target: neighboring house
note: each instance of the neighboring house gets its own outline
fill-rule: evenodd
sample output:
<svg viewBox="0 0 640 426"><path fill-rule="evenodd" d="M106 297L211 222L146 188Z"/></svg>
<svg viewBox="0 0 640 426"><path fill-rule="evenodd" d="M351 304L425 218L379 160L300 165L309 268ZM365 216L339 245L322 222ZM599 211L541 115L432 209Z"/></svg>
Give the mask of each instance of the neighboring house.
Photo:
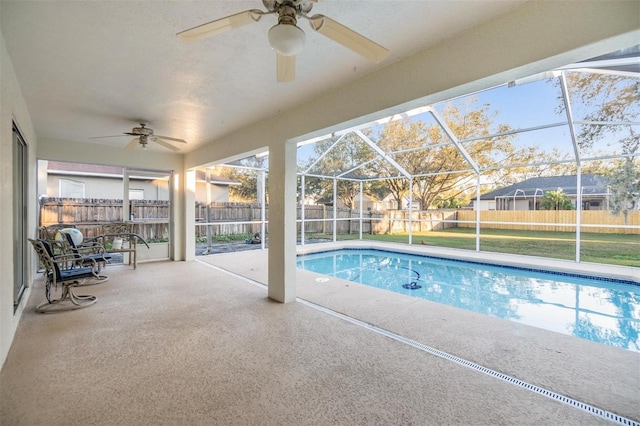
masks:
<svg viewBox="0 0 640 426"><path fill-rule="evenodd" d="M546 192L561 189L571 201L575 209L577 201L577 176L572 174L567 176L559 176L532 178L485 194L480 196L480 210L539 210L540 201ZM609 179L603 176L594 174L583 174L581 178L582 210L608 210L608 189ZM471 201L471 206L475 208L475 199Z"/></svg>
<svg viewBox="0 0 640 426"><path fill-rule="evenodd" d="M402 206L398 207L398 202L393 194L389 193L382 201L384 206L384 210L408 210L409 206L409 197L405 196L402 199ZM412 202L412 210L420 210L420 202L414 199Z"/></svg>
<svg viewBox="0 0 640 426"><path fill-rule="evenodd" d="M39 164L39 195L48 197L79 198L123 199L123 169L120 167L41 160ZM139 175L134 172L129 177L129 200L169 200L168 182L169 176L145 176L143 171ZM229 187L241 183L222 177L210 175L211 202L229 202ZM197 202L207 202L207 188L205 171L196 171L196 192L195 197Z"/></svg>
<svg viewBox="0 0 640 426"><path fill-rule="evenodd" d="M362 199L362 205L363 211L377 211L384 210L385 206L383 202L371 195L363 194ZM325 197L315 201L315 204L320 205L324 205L328 207L333 207L333 197ZM360 205L360 195L356 195L355 200L355 209L359 209ZM345 208L345 205L339 198L336 203L338 208Z"/></svg>
<svg viewBox="0 0 640 426"><path fill-rule="evenodd" d="M211 191L210 202L229 202L229 186L242 186L240 182L229 179L225 177L214 175L209 175L209 190ZM195 198L196 202L201 202L205 203L208 201L207 190L207 177L205 172L201 170L196 170L196 191Z"/></svg>

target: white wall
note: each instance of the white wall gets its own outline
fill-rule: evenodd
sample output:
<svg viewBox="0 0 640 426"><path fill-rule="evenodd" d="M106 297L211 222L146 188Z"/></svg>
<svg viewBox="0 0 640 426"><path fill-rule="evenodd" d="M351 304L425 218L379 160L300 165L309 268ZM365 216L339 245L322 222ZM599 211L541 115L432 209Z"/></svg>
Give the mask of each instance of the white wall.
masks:
<svg viewBox="0 0 640 426"><path fill-rule="evenodd" d="M13 67L11 59L7 52L4 39L0 32L0 219L0 235L6 236L4 241L11 241L15 222L23 219L14 217L13 208L13 175L12 152L13 146L12 123L16 122L28 146L29 162L29 195L27 233L31 236L35 236L36 224L36 185L37 179L35 163L35 156L37 148L37 139ZM15 314L13 307L13 267L14 261L13 246L9 244L0 244L0 301L0 366L4 363L19 321L30 293L30 288L27 288ZM29 273L33 274L34 266L34 251L28 249L30 266ZM29 275L26 285L30 285L33 275Z"/></svg>
<svg viewBox="0 0 640 426"><path fill-rule="evenodd" d="M211 189L211 202L229 202L229 187L220 185L210 185ZM206 203L207 199L207 182L198 181L196 184L196 188L195 199L197 202Z"/></svg>
<svg viewBox="0 0 640 426"><path fill-rule="evenodd" d="M119 199L123 199L123 182L122 178L110 177L102 177L71 175L62 175L51 173L47 175L47 182L46 195L49 197L61 197L59 189L61 179L84 183L84 198ZM145 200L168 200L169 198L167 181L160 180L156 181L131 179L129 185L130 189L143 189Z"/></svg>

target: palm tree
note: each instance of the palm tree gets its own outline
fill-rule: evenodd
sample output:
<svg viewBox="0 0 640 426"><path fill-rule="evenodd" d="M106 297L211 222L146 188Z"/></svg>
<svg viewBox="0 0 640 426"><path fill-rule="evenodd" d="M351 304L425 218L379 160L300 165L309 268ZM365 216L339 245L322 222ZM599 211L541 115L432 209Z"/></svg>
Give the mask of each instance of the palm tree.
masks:
<svg viewBox="0 0 640 426"><path fill-rule="evenodd" d="M558 190L554 191L547 191L541 199L540 204L540 209L545 210L573 210L574 208L570 200L567 195L563 192L562 188L558 188Z"/></svg>

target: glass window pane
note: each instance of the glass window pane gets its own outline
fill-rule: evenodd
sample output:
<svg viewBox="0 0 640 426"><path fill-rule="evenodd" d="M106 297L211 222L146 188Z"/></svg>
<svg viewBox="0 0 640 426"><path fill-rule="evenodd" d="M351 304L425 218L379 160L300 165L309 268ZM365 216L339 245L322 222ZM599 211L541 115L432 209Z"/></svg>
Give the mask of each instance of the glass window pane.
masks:
<svg viewBox="0 0 640 426"><path fill-rule="evenodd" d="M129 199L132 200L144 200L144 189L129 189Z"/></svg>
<svg viewBox="0 0 640 426"><path fill-rule="evenodd" d="M84 198L84 183L66 179L59 179L59 187L60 197L65 198Z"/></svg>

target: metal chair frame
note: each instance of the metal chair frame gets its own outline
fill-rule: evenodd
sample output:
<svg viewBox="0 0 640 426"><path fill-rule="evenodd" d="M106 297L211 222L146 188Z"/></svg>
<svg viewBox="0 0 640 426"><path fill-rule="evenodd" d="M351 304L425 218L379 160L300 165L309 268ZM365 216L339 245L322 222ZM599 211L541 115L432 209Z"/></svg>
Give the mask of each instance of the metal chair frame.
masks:
<svg viewBox="0 0 640 426"><path fill-rule="evenodd" d="M92 284L104 282L109 278L99 274L97 262L93 259L79 258L75 255L54 255L48 241L40 239L29 239L33 246L45 271L46 276L45 293L47 302L36 307L36 311L40 313L52 313L78 309L90 306L96 303L98 297L91 295L78 295L74 293L73 289L89 278ZM61 286L61 295L57 298L52 297L52 288L56 289ZM68 299L70 304L61 304ZM82 264L89 264L92 266L82 266Z"/></svg>

